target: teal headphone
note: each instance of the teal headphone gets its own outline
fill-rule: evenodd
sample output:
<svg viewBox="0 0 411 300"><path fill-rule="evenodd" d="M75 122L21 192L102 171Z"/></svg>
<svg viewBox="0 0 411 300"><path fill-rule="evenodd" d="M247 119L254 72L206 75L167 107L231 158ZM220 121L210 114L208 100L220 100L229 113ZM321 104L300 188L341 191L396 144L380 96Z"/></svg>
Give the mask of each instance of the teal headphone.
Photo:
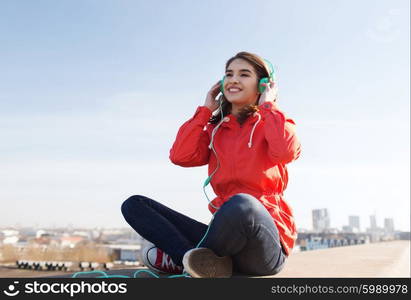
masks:
<svg viewBox="0 0 411 300"><path fill-rule="evenodd" d="M274 81L274 70L273 66L269 60L263 59L266 64L267 67L268 65L269 71L269 77L265 77L261 78L258 84L258 88L260 93L263 93L266 87L266 86L262 85L265 84L269 83L270 80ZM225 77L227 76L223 76L222 80L220 80L220 91L223 95L224 93L224 85Z"/></svg>

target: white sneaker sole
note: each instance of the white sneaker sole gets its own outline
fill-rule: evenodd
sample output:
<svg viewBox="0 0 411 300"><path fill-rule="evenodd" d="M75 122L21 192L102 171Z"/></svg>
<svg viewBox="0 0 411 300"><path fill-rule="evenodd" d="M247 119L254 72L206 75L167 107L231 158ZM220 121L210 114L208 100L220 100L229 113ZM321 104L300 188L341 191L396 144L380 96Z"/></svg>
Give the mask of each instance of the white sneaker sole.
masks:
<svg viewBox="0 0 411 300"><path fill-rule="evenodd" d="M194 278L228 278L232 276L232 260L230 256L221 257L217 256L211 249L205 248L196 248L190 250L186 252L183 258L183 262L184 270Z"/></svg>
<svg viewBox="0 0 411 300"><path fill-rule="evenodd" d="M165 273L160 270L154 267L149 261L147 256L150 249L156 248L156 246L154 244L150 243L148 243L143 249L141 253L141 259L143 263L146 267L152 271L159 273Z"/></svg>

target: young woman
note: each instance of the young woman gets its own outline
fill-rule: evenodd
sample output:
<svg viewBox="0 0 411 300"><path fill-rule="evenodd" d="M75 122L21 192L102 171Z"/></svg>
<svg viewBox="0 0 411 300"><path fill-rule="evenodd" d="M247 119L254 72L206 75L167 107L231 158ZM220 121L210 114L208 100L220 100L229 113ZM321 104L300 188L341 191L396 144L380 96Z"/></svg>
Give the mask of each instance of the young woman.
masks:
<svg viewBox="0 0 411 300"><path fill-rule="evenodd" d="M122 204L122 212L127 222L144 238L152 243L142 251L142 258L147 267L158 272L177 274L185 272L194 277L230 277L233 272L252 275L273 275L281 270L294 245L297 235L292 211L282 195L288 181L287 164L298 158L300 154L300 144L295 134L295 123L281 112L276 104L277 96L277 88L273 80L271 64L257 55L246 52L241 52L227 61L223 80L214 84L208 93L204 105L198 107L193 117L181 126L170 152L170 158L173 163L185 167L199 166L208 164L209 181L217 197L209 203L209 210L214 214L209 226L192 219L144 196L138 195L130 197ZM223 92L218 101L215 100L221 90Z"/></svg>

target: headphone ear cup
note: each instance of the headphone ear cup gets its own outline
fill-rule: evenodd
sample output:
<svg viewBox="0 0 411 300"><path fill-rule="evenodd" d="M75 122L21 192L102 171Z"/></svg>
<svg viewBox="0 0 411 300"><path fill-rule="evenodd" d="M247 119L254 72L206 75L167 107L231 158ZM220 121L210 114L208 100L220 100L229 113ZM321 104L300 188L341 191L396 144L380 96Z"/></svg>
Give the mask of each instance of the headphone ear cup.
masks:
<svg viewBox="0 0 411 300"><path fill-rule="evenodd" d="M224 75L221 81L220 79L220 91L223 95L224 93L224 85L225 77Z"/></svg>
<svg viewBox="0 0 411 300"><path fill-rule="evenodd" d="M259 92L262 93L264 92L266 87L262 84L266 84L269 83L269 79L268 77L264 77L260 79L258 86Z"/></svg>

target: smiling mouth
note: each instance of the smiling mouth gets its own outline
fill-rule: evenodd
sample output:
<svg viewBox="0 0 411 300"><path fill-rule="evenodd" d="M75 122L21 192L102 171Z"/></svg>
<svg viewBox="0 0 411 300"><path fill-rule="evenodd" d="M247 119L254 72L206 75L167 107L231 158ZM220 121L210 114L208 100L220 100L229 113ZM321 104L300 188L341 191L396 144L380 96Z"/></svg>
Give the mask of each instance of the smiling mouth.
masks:
<svg viewBox="0 0 411 300"><path fill-rule="evenodd" d="M237 88L229 88L226 90L230 93L237 93L243 91L241 89Z"/></svg>

